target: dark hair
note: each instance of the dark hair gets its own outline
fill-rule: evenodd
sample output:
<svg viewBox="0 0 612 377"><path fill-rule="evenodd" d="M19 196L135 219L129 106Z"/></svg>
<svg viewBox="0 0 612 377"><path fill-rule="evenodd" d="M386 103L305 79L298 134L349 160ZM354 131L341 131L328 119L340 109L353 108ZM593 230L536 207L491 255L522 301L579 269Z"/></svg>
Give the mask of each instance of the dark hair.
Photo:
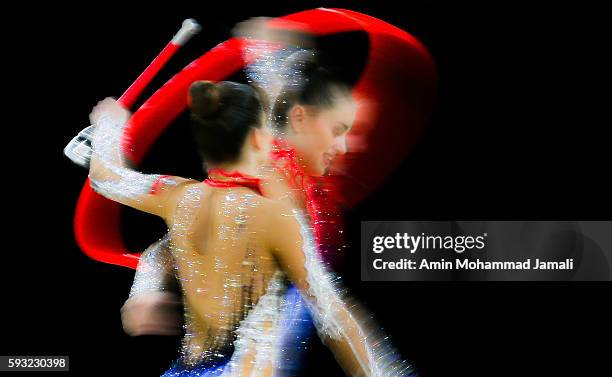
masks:
<svg viewBox="0 0 612 377"><path fill-rule="evenodd" d="M196 81L189 87L189 104L191 111L190 121L194 137L200 154L204 161L212 163L233 162L238 159L245 140L251 129L261 127L261 115L264 110L263 98L258 91L249 85L226 81L215 84L209 81Z"/></svg>
<svg viewBox="0 0 612 377"><path fill-rule="evenodd" d="M289 82L281 89L277 98L271 110L272 114L272 123L275 128L280 131L284 130L288 123L288 114L291 108L297 104L312 106L322 109L332 107L337 99L339 94L350 96L350 89L349 85L335 79L333 75L326 69L319 65L313 51L304 50L294 53L287 60L284 72L288 72L288 76L296 76L300 77L299 82Z"/></svg>

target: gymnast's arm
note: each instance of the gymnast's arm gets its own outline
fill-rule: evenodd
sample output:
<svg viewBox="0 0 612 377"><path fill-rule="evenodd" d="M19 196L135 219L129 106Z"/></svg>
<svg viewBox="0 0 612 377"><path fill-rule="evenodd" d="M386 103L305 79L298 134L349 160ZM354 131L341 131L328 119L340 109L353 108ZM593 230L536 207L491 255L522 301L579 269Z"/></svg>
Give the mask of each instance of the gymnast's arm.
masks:
<svg viewBox="0 0 612 377"><path fill-rule="evenodd" d="M89 173L91 187L102 196L142 211L157 215L165 219L171 210L172 204L187 184L199 183L198 181L177 177L148 174L144 174L132 169L125 163L123 153L121 149L121 141L124 127L131 114L112 98L106 98L95 107L90 115L91 122L96 125L92 143L92 154Z"/></svg>
<svg viewBox="0 0 612 377"><path fill-rule="evenodd" d="M309 308L320 336L330 348L346 373L352 376L411 376L414 371L411 365L401 359L382 334L365 322L353 308L349 308L347 302L342 296L342 290L334 280L319 258L308 223L299 211L286 208L279 204L277 209L270 211L272 224L269 229L277 230L270 237L272 250L279 263L290 279L301 292Z"/></svg>
<svg viewBox="0 0 612 377"><path fill-rule="evenodd" d="M169 234L166 234L163 238L149 246L141 255L129 296L121 309L121 316L123 327L126 333L132 336L147 335L176 335L181 333L180 298L178 292L178 285L174 273L174 264L169 245Z"/></svg>

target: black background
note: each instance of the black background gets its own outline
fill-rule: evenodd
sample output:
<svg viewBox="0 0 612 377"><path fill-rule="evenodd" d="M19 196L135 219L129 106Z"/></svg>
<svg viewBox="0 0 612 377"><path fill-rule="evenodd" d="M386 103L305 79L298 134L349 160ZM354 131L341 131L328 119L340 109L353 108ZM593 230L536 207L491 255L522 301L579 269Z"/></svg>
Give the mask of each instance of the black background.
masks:
<svg viewBox="0 0 612 377"><path fill-rule="evenodd" d="M5 228L1 350L2 355L70 355L71 374L159 375L177 355L178 338L147 337L130 338L122 332L118 310L129 292L133 271L92 261L77 249L72 232L73 209L86 173L63 157L62 148L86 123L90 108L106 95L118 96L159 52L185 18L195 17L206 29L172 60L151 87L158 87L181 67L227 38L234 23L252 16L278 16L323 5L348 8L373 15L412 33L429 48L438 65L439 91L431 124L415 149L396 172L375 194L347 214L347 228L352 244L342 270L347 286L373 311L404 356L415 362L424 376L477 375L607 375L610 335L609 283L443 283L359 282L359 221L364 220L512 220L610 220L610 199L608 138L609 117L603 117L603 53L609 44L603 37L602 10L585 3L565 5L529 2L450 4L427 2L315 2L239 3L230 1L213 5L203 1L193 5L151 3L128 9L126 3L21 4L21 9L4 12L12 21L5 37L8 47L4 60L15 67L5 68L7 94L14 100L5 104L5 111L18 117L5 120L3 157L6 163ZM307 357L303 376L341 376L331 354L315 342ZM150 238L132 241L146 245Z"/></svg>

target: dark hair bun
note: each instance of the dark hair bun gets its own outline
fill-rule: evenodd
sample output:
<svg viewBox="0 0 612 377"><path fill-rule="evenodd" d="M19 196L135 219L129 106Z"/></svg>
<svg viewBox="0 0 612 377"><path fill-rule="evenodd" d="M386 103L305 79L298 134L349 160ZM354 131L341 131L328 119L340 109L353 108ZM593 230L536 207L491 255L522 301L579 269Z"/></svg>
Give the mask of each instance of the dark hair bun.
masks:
<svg viewBox="0 0 612 377"><path fill-rule="evenodd" d="M215 163L236 161L239 157L246 138L252 128L260 128L263 124L261 115L264 110L263 100L255 89L250 85L227 81L222 81L215 84L209 81L196 81L189 88L190 123L200 154L207 163Z"/></svg>
<svg viewBox="0 0 612 377"><path fill-rule="evenodd" d="M211 117L219 110L221 95L218 85L210 81L196 81L189 87L189 105L192 113L201 119L206 119Z"/></svg>

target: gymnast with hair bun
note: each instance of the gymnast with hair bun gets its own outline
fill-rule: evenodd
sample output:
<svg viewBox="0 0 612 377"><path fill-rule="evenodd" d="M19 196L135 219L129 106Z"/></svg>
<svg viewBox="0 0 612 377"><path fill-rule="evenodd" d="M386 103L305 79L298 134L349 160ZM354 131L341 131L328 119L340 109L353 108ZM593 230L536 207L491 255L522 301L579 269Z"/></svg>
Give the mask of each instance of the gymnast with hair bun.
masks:
<svg viewBox="0 0 612 377"><path fill-rule="evenodd" d="M247 85L228 82L195 82L188 91L193 133L209 177L203 182L177 177L140 174L124 165L118 143L130 114L110 98L102 102L91 113L92 123L96 125L90 169L90 182L95 191L111 199L163 218L168 225L169 233L143 254L131 295L123 309L124 328L135 336L152 330L130 324L140 298L163 293L164 277L176 276L183 296L185 331L181 355L165 376L262 376L285 375L289 358L282 339L287 337L287 320L304 318L299 308L309 311L320 335L349 375L386 376L414 375L412 366L399 358L391 346L354 311L349 309L333 275L327 272L317 249L321 223L316 220L321 211L312 188L311 178L324 174L335 156L346 152L345 138L355 118L355 105L348 86L334 80L328 72L317 65L311 50L285 52L283 76L271 77L267 66L250 65L250 74L266 93ZM273 141L268 124L277 137Z"/></svg>
<svg viewBox="0 0 612 377"><path fill-rule="evenodd" d="M186 332L180 357L165 376L274 376L279 354L280 315L285 304L283 297L289 281L297 287L304 298L320 335L330 347L347 374L368 376L407 375L410 366L398 359L344 302L342 291L320 260L309 224L301 210L282 201L265 198L262 193L264 183L258 176L269 160L271 134L266 125L265 101L261 93L248 85L229 82L214 83L201 81L193 84L189 90L192 127L202 155L209 166L208 178L202 182L179 177L142 174L127 167L123 160L120 143L123 128L131 114L112 99L101 101L91 113L90 119L96 127L93 137L89 177L93 189L107 198L162 218L169 228L168 244L184 299Z"/></svg>

